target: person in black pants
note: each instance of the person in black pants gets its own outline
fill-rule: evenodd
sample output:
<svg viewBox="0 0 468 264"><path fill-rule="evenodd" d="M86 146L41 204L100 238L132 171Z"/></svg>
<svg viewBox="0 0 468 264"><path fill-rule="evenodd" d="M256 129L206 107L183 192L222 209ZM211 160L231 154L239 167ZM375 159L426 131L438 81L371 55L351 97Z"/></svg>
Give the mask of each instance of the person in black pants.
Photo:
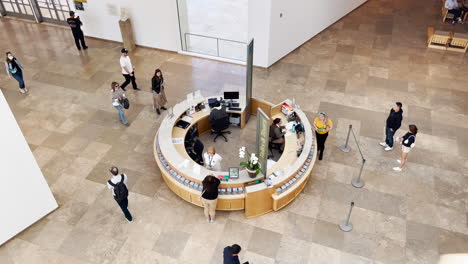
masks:
<svg viewBox="0 0 468 264"><path fill-rule="evenodd" d="M133 220L132 216L128 209L128 176L125 174L119 174L119 171L117 167L113 167L109 170L113 176L107 183L108 188L112 190L113 196L119 206L124 214L126 219L130 224Z"/></svg>
<svg viewBox="0 0 468 264"><path fill-rule="evenodd" d="M385 147L385 151L390 151L393 149L395 132L400 128L403 118L403 114L402 103L400 102L396 102L392 109L391 109L388 117L386 121L386 126L385 131L386 137L385 142L381 142L380 145L383 147Z"/></svg>
<svg viewBox="0 0 468 264"><path fill-rule="evenodd" d="M89 48L87 47L85 41L83 32L81 28L82 23L78 15L75 19L75 15L74 11L70 11L69 13L71 17L67 19L67 23L69 24L72 31L73 37L74 37L76 46L78 50L81 50L81 47L82 46L85 50ZM81 42L81 46L80 45L80 41Z"/></svg>
<svg viewBox="0 0 468 264"><path fill-rule="evenodd" d="M318 117L316 117L313 124L315 129L317 141L318 160L322 160L323 159L323 155L325 146L325 143L328 136L328 132L333 128L333 122L329 119L328 118L325 112L320 112Z"/></svg>
<svg viewBox="0 0 468 264"><path fill-rule="evenodd" d="M122 74L125 78L125 82L121 85L121 88L126 92L125 87L131 82L134 90L140 90L137 86L136 81L134 69L135 69L132 64L131 61L130 57L128 55L128 51L125 47L121 50L120 65L122 70Z"/></svg>

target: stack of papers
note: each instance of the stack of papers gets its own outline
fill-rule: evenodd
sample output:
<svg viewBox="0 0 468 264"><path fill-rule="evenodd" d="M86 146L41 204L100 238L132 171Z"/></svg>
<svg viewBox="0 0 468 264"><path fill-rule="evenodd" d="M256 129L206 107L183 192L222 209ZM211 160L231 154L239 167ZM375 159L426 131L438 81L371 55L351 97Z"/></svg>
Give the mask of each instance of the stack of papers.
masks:
<svg viewBox="0 0 468 264"><path fill-rule="evenodd" d="M190 123L193 118L189 116L184 116L182 119L182 120L187 122Z"/></svg>

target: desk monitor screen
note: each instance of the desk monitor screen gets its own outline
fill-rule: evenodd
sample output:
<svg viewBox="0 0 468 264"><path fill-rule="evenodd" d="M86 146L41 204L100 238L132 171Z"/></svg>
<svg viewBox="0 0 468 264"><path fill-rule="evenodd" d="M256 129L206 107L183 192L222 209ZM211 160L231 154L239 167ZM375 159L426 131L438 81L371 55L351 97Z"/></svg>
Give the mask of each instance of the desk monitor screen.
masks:
<svg viewBox="0 0 468 264"><path fill-rule="evenodd" d="M237 167L230 167L229 170L229 178L235 179L239 178L239 168Z"/></svg>
<svg viewBox="0 0 468 264"><path fill-rule="evenodd" d="M239 92L224 92L224 99L229 100L235 99L239 99Z"/></svg>

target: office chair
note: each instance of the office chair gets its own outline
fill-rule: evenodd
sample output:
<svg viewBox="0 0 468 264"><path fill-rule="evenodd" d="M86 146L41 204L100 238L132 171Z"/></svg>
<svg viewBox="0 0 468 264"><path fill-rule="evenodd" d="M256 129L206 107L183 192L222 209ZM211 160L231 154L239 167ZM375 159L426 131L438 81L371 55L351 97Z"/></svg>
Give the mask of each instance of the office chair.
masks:
<svg viewBox="0 0 468 264"><path fill-rule="evenodd" d="M229 120L229 115L226 115L219 119L210 121L211 127L211 134L216 134L215 139L214 137L214 142L216 142L216 139L221 136L222 137L224 138L227 143L228 140L224 134L231 134L231 132L229 131L224 131L228 128L229 128L230 123Z"/></svg>
<svg viewBox="0 0 468 264"><path fill-rule="evenodd" d="M191 159L193 160L200 165L204 166L203 158L203 154L204 146L202 142L198 139L196 139L192 142L194 143L190 146L186 147L186 150Z"/></svg>
<svg viewBox="0 0 468 264"><path fill-rule="evenodd" d="M273 149L274 149L278 150L279 153L282 153L281 146L283 145L279 143L274 143L272 142L272 138L270 137L268 146L269 152L268 158L273 158L274 156Z"/></svg>

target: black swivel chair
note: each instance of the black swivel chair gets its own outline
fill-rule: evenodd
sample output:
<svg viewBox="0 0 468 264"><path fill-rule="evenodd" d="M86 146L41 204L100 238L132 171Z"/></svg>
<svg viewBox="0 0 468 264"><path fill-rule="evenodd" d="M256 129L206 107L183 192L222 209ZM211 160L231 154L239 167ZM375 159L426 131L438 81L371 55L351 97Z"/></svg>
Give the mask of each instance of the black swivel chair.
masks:
<svg viewBox="0 0 468 264"><path fill-rule="evenodd" d="M270 137L269 139L268 150L269 148L269 153L268 158L273 158L274 156L273 150L276 149L281 154L283 151L281 149L282 144L278 143L274 143L272 142L273 138Z"/></svg>
<svg viewBox="0 0 468 264"><path fill-rule="evenodd" d="M192 145L186 148L188 155L196 162L200 165L204 166L203 158L203 154L204 146L202 142L198 139L195 139Z"/></svg>
<svg viewBox="0 0 468 264"><path fill-rule="evenodd" d="M228 140L224 134L231 134L231 132L225 130L229 128L230 123L229 119L229 115L225 115L219 119L209 121L212 129L211 130L211 134L216 134L215 139L214 137L214 142L216 142L216 139L221 136L222 137L224 138L227 143Z"/></svg>

